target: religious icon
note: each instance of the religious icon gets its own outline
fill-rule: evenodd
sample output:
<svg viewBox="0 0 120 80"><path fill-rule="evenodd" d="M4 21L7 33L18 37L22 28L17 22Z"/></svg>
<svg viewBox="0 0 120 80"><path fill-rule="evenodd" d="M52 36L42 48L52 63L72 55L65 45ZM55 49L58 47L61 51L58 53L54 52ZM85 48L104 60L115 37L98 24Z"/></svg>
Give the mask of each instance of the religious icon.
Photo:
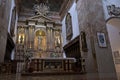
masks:
<svg viewBox="0 0 120 80"><path fill-rule="evenodd" d="M24 43L24 35L19 35L19 42L20 44Z"/></svg>
<svg viewBox="0 0 120 80"><path fill-rule="evenodd" d="M56 47L60 46L60 39L58 35L55 40L55 45Z"/></svg>
<svg viewBox="0 0 120 80"><path fill-rule="evenodd" d="M86 36L86 35L84 31L81 31L81 40L82 50L83 52L87 52L88 51L87 47Z"/></svg>
<svg viewBox="0 0 120 80"><path fill-rule="evenodd" d="M23 43L23 36L21 36L20 39L20 43Z"/></svg>
<svg viewBox="0 0 120 80"><path fill-rule="evenodd" d="M41 36L38 36L38 49L41 49L42 44L42 40Z"/></svg>
<svg viewBox="0 0 120 80"><path fill-rule="evenodd" d="M68 13L66 17L66 38L67 40L71 40L71 39L73 35L72 25L72 21L70 13Z"/></svg>
<svg viewBox="0 0 120 80"><path fill-rule="evenodd" d="M98 32L97 35L98 39L98 43L100 47L107 47L107 46L105 38L105 34L101 32Z"/></svg>

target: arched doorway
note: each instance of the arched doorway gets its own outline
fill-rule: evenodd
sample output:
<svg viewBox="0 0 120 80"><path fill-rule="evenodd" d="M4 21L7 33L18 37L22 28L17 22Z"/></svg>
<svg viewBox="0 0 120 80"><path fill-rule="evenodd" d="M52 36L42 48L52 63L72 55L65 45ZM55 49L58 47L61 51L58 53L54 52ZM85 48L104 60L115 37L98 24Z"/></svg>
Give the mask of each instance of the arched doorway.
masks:
<svg viewBox="0 0 120 80"><path fill-rule="evenodd" d="M117 74L119 71L120 73L120 18L110 18L109 20L108 18L107 24L107 28L110 41L111 49L112 49L113 57L116 69Z"/></svg>

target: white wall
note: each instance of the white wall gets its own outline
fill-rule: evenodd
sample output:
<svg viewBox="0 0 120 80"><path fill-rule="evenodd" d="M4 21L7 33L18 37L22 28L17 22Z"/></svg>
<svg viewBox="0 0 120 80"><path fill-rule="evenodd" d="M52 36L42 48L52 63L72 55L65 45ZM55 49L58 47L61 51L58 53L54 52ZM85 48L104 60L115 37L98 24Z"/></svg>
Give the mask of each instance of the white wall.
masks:
<svg viewBox="0 0 120 80"><path fill-rule="evenodd" d="M107 23L107 28L110 42L112 50L112 52L119 51L119 55L120 53L120 20L118 21L117 19L117 21L113 19L112 18L112 23L111 20ZM118 74L120 71L120 64L116 64L115 66L116 68L117 76L119 76L119 74ZM115 63L120 63L119 59L117 59L120 57L118 56L117 55L118 58L115 57L115 55L113 52L113 56ZM117 78L120 79L120 77Z"/></svg>
<svg viewBox="0 0 120 80"><path fill-rule="evenodd" d="M15 0L11 0L10 16L9 16L9 25L8 25L8 31L10 33L10 28L11 26L10 25L11 25L12 11L14 9L15 6ZM15 36L16 36L16 30L17 30L17 20L18 20L18 14L16 13L16 23L15 23ZM14 59L14 53L15 53L15 49L12 51L11 59ZM13 37L13 41L14 41L14 43L16 43L16 37ZM17 12L17 11L16 12Z"/></svg>
<svg viewBox="0 0 120 80"><path fill-rule="evenodd" d="M14 44L15 42L16 44L17 32L17 25L18 17L18 13L16 13L16 21L15 26L15 30L14 34L15 32L15 37L13 37ZM14 59L15 51L15 47L12 52L11 59L13 60Z"/></svg>
<svg viewBox="0 0 120 80"><path fill-rule="evenodd" d="M120 54L120 25L108 24L107 23L107 28L109 36L111 47L113 52L114 51L119 51ZM120 23L120 22L119 21L119 23Z"/></svg>
<svg viewBox="0 0 120 80"><path fill-rule="evenodd" d="M80 32L79 32L78 19L76 7L76 3L74 2L72 6L68 12L71 14L72 22L73 34L72 39L73 39L78 36ZM62 31L63 43L63 47L66 43L67 45L66 36L66 29L65 20L66 16L65 16L62 22Z"/></svg>
<svg viewBox="0 0 120 80"><path fill-rule="evenodd" d="M15 5L15 0L11 0L11 6L10 10L10 14L9 18L10 16L9 20L8 31L10 33L11 22L12 14L12 10L14 9ZM14 33L16 33L17 26L18 14L16 10L16 19L15 28L15 32ZM13 37L14 42L16 42L16 37ZM15 35L16 35L17 34L15 34Z"/></svg>
<svg viewBox="0 0 120 80"><path fill-rule="evenodd" d="M106 21L110 16L108 14L107 6L110 5L115 5L116 7L120 7L120 0L102 0L103 3L103 7L105 16Z"/></svg>
<svg viewBox="0 0 120 80"><path fill-rule="evenodd" d="M10 27L12 14L12 11L15 5L15 4L14 0L11 0L11 6L10 10L10 14L9 18L10 16L9 20L8 31L10 34Z"/></svg>

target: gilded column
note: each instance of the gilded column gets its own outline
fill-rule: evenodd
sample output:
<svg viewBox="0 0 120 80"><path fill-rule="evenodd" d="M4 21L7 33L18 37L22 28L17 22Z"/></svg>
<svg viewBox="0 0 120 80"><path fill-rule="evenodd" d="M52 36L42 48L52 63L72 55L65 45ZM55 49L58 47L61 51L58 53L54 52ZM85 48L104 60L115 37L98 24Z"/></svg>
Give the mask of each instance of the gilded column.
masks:
<svg viewBox="0 0 120 80"><path fill-rule="evenodd" d="M62 52L62 41L61 30L60 31L60 36L59 34L60 38L60 52Z"/></svg>
<svg viewBox="0 0 120 80"><path fill-rule="evenodd" d="M53 51L53 30L51 26L50 31L50 50Z"/></svg>
<svg viewBox="0 0 120 80"><path fill-rule="evenodd" d="M51 50L50 49L50 29L51 28L47 27L47 51Z"/></svg>
<svg viewBox="0 0 120 80"><path fill-rule="evenodd" d="M29 48L34 48L34 27L33 26L29 26L28 31L28 36Z"/></svg>

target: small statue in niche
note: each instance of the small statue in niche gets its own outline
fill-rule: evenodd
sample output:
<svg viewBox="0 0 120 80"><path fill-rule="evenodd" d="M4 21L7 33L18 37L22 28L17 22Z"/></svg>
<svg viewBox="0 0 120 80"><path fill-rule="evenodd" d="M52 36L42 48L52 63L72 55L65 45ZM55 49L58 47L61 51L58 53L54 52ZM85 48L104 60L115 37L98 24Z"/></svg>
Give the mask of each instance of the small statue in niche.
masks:
<svg viewBox="0 0 120 80"><path fill-rule="evenodd" d="M55 46L58 47L60 46L60 39L58 35L55 40Z"/></svg>
<svg viewBox="0 0 120 80"><path fill-rule="evenodd" d="M23 36L21 36L20 39L20 43L23 43Z"/></svg>
<svg viewBox="0 0 120 80"><path fill-rule="evenodd" d="M41 49L42 44L42 40L41 36L38 36L38 49Z"/></svg>

